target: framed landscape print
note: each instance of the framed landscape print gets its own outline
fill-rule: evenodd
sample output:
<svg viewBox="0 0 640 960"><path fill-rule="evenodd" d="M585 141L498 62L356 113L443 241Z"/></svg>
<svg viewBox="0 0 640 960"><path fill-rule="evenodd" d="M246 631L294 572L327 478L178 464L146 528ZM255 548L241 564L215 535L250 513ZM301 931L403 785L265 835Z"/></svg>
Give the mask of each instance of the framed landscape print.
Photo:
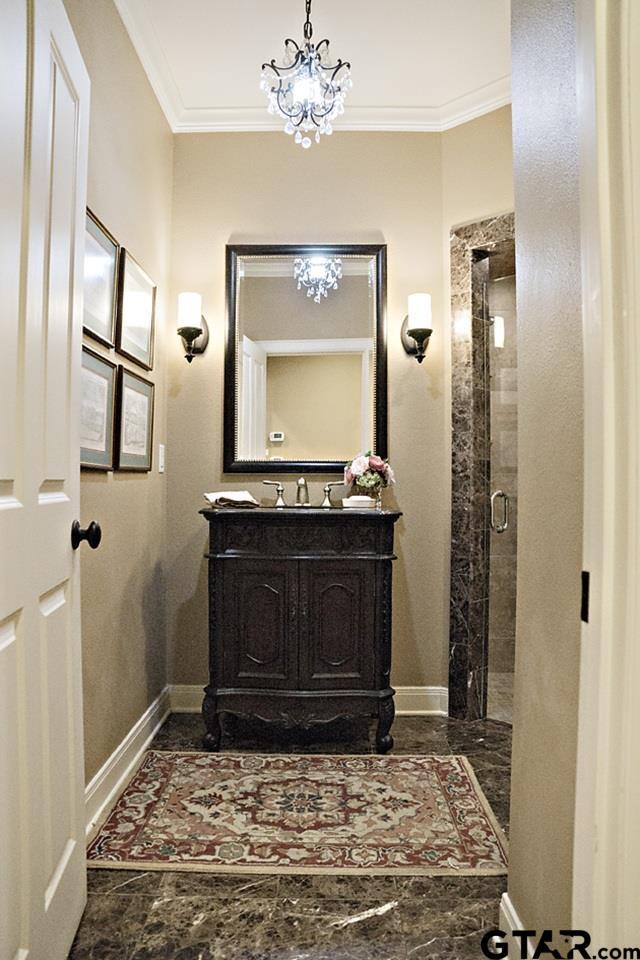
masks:
<svg viewBox="0 0 640 960"><path fill-rule="evenodd" d="M123 248L120 255L119 279L117 313L117 331L116 350L146 369L151 371L153 364L153 352L156 288L153 282L129 253Z"/></svg>
<svg viewBox="0 0 640 960"><path fill-rule="evenodd" d="M116 368L114 364L83 346L81 376L81 406L80 423L81 467L96 470L112 470L114 466L114 424L116 381Z"/></svg>
<svg viewBox="0 0 640 960"><path fill-rule="evenodd" d="M117 396L118 448L117 465L119 470L151 471L152 462L154 397L154 384L133 373L121 365L118 369L118 385Z"/></svg>
<svg viewBox="0 0 640 960"><path fill-rule="evenodd" d="M91 211L87 209L86 216L84 268L84 303L83 326L84 332L107 346L113 346L118 283L119 244Z"/></svg>

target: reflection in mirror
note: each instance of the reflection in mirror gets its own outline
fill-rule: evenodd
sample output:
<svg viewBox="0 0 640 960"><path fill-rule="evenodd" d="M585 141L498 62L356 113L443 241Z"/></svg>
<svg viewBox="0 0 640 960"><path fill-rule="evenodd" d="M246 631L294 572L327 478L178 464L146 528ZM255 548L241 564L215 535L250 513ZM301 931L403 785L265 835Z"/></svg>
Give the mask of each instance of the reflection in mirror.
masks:
<svg viewBox="0 0 640 960"><path fill-rule="evenodd" d="M357 452L377 449L376 374L381 362L378 340L381 306L381 248L326 247L320 248L252 248L244 247L231 249L230 299L233 355L233 469L239 469L242 462L262 471L286 469L286 465L324 464L326 470L353 457ZM229 428L230 401L227 397L225 431ZM232 360L227 357L227 375Z"/></svg>

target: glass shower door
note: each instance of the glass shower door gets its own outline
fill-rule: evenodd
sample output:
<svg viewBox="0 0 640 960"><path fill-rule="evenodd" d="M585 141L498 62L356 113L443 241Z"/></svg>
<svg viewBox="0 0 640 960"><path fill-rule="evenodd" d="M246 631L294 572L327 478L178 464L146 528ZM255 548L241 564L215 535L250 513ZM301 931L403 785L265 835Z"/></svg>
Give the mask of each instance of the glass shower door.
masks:
<svg viewBox="0 0 640 960"><path fill-rule="evenodd" d="M490 474L491 513L489 591L488 662L487 716L511 723L515 656L517 513L517 341L516 310L516 274L495 277L496 270L492 269L493 278L487 283L487 300L491 326L489 343L491 432ZM494 261L497 268L502 258L497 256Z"/></svg>

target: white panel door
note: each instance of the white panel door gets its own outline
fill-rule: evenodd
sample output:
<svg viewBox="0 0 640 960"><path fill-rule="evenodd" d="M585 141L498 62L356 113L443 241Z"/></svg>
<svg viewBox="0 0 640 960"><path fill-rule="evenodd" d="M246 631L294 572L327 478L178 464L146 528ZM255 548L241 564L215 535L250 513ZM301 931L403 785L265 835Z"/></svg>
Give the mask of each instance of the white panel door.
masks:
<svg viewBox="0 0 640 960"><path fill-rule="evenodd" d="M70 529L79 512L79 455L78 434L82 299L82 274L89 95L88 77L61 0L2 0L0 7L0 119L3 144L0 156L0 305L2 347L0 355L0 777L0 960L63 960L66 956L85 903L79 580L78 558L71 549Z"/></svg>
<svg viewBox="0 0 640 960"><path fill-rule="evenodd" d="M243 335L242 346L242 367L240 387L240 421L239 458L250 460L261 460L265 458L267 443L266 429L267 417L266 411L267 357L265 350L257 343Z"/></svg>

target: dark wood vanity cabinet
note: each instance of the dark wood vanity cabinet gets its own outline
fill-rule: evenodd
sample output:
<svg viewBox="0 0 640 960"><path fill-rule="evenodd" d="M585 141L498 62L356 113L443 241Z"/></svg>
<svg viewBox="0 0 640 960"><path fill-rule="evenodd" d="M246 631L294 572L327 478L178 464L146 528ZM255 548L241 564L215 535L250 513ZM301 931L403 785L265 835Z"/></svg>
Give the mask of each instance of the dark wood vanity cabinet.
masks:
<svg viewBox="0 0 640 960"><path fill-rule="evenodd" d="M389 511L349 511L306 508L262 509L202 510L209 523L210 676L203 705L207 749L217 750L220 742L220 715L227 713L304 726L328 722L339 717L378 716L376 746L383 754L393 746L390 730L394 717L393 690L390 685L391 653L391 566L393 559L394 525L401 513Z"/></svg>

